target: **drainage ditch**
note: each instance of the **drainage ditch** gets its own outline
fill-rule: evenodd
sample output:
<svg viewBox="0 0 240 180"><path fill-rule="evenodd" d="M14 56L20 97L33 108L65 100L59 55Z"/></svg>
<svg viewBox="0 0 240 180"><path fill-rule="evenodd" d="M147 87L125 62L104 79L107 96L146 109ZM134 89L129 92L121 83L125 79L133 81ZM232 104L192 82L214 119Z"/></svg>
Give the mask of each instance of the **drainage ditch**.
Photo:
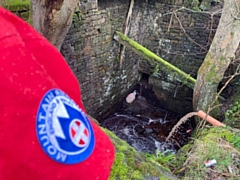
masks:
<svg viewBox="0 0 240 180"><path fill-rule="evenodd" d="M136 99L130 105L125 101L125 97L117 106L116 105L113 112L103 119L100 119L100 124L114 133L120 138L124 140L129 144L135 148L138 152L155 153L157 149L162 152L175 152L180 149L183 145L187 144L194 126L193 119L191 119L182 124L173 134L169 141L165 142L166 137L167 137L174 126L178 121L184 114L175 113L165 109L162 107L155 94L151 87L147 84L145 79L143 79L132 89L137 91Z"/></svg>

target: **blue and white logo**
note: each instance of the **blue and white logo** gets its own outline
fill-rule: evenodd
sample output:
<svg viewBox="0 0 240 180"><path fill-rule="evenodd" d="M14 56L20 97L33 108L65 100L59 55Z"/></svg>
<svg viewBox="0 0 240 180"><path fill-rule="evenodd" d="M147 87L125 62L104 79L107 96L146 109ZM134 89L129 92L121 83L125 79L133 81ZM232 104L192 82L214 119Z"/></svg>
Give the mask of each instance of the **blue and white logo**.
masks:
<svg viewBox="0 0 240 180"><path fill-rule="evenodd" d="M45 153L54 160L61 163L68 164L75 164L83 161L88 158L91 154L94 148L95 140L92 127L89 121L86 116L73 100L67 95L62 91L58 89L52 89L45 94L39 106L37 117L37 122L36 126L37 130L37 136L40 143Z"/></svg>

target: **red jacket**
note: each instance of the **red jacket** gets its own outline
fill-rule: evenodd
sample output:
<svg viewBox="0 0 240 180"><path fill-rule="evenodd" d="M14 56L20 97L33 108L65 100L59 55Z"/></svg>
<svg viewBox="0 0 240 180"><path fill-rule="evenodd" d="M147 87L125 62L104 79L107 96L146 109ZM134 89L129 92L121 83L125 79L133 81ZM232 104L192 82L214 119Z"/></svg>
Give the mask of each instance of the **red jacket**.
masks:
<svg viewBox="0 0 240 180"><path fill-rule="evenodd" d="M109 176L114 157L114 147L107 135L93 122L87 118L81 99L81 94L78 81L60 53L43 37L30 26L12 13L7 11L0 7L0 112L0 180L26 180L30 179L35 180L54 180L58 179L77 180L106 180Z"/></svg>

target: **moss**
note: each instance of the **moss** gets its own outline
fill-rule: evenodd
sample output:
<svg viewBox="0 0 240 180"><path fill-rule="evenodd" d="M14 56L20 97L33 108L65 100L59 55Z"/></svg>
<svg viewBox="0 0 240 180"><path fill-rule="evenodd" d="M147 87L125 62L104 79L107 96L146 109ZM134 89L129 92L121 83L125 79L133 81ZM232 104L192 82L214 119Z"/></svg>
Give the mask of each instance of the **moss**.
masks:
<svg viewBox="0 0 240 180"><path fill-rule="evenodd" d="M201 11L201 9L199 7L200 3L199 0L185 0L184 3L185 6L188 6L192 9L196 11Z"/></svg>
<svg viewBox="0 0 240 180"><path fill-rule="evenodd" d="M221 61L225 61L226 58L222 56L220 59Z"/></svg>
<svg viewBox="0 0 240 180"><path fill-rule="evenodd" d="M188 143L188 145L181 149L177 155L178 157L182 157L183 160L179 166L179 163L176 167L177 169L180 165L180 170L175 170L182 173L182 166L184 163L184 177L181 179L188 179L194 177L197 179L206 179L209 177L213 177L210 179L215 179L215 176L220 178L220 176L224 176L224 174L229 173L229 179L234 179L235 175L239 175L240 172L237 166L237 158L232 157L233 153L238 158L240 154L239 152L239 148L236 142L240 143L239 133L240 133L238 129L234 129L227 127L205 127L203 131L198 134L198 139L196 139L190 147ZM209 174L209 168L206 168L204 164L207 160L211 160L212 159L216 159L217 163L214 167L214 171ZM229 164L233 170L235 174L230 174L228 168Z"/></svg>
<svg viewBox="0 0 240 180"><path fill-rule="evenodd" d="M216 127L218 128L213 128L206 130L205 130L201 136L200 140L202 140L206 142L207 143L212 143L214 144L218 142L213 142L213 139L216 139L216 137L221 138L225 140L230 143L234 147L240 150L240 131L238 130L234 132L233 132L231 128L227 127L227 128Z"/></svg>
<svg viewBox="0 0 240 180"><path fill-rule="evenodd" d="M209 69L209 71L206 76L206 81L212 83L216 82L215 77L216 77L216 73L215 72L213 69L215 68L213 66L210 71Z"/></svg>
<svg viewBox="0 0 240 180"><path fill-rule="evenodd" d="M125 167L123 164L124 159L125 161L125 155L123 153L119 152L118 151L115 155L115 159L114 164L111 171L111 175L109 179L112 180L116 179L114 178L120 178L118 179L124 180L126 179L127 180L127 174L128 170L126 165Z"/></svg>
<svg viewBox="0 0 240 180"><path fill-rule="evenodd" d="M165 170L166 168L160 165L160 164L149 159L146 154L141 153L137 152L134 148L129 145L124 141L117 137L115 134L108 130L103 128L103 129L106 133L111 139L114 144L116 151L114 163L112 169L110 176L110 180L116 179L123 180L145 180L147 176L148 177L165 177L165 179L176 179L176 178Z"/></svg>
<svg viewBox="0 0 240 180"><path fill-rule="evenodd" d="M29 11L30 4L30 0L9 0L5 2L3 2L3 7L13 12L22 11Z"/></svg>
<svg viewBox="0 0 240 180"><path fill-rule="evenodd" d="M206 59L205 64L205 68L208 68L211 64L210 60L208 59Z"/></svg>
<svg viewBox="0 0 240 180"><path fill-rule="evenodd" d="M77 13L73 13L73 17L72 15L73 21L77 21L78 19L78 14Z"/></svg>
<svg viewBox="0 0 240 180"><path fill-rule="evenodd" d="M127 163L129 166L133 166L135 162L134 158L132 157L131 157L127 159Z"/></svg>
<svg viewBox="0 0 240 180"><path fill-rule="evenodd" d="M240 80L236 79L231 82L233 83L231 83L234 88L235 92L230 98L229 96L229 101L234 102L230 105L225 113L225 118L224 123L228 125L229 126L240 129L240 90L239 81Z"/></svg>
<svg viewBox="0 0 240 180"><path fill-rule="evenodd" d="M208 82L212 84L219 83L219 77L217 73L218 69L218 65L217 67L214 63L215 60L214 59L209 52L208 52L204 60L204 62L202 66L201 66L199 70L199 74L203 74L201 75L205 76L206 82ZM221 57L220 60L222 61L224 58L225 57ZM208 71L204 71L207 69L209 69Z"/></svg>
<svg viewBox="0 0 240 180"><path fill-rule="evenodd" d="M159 70L159 64L157 64L154 68L153 74L157 74L157 73Z"/></svg>
<svg viewBox="0 0 240 180"><path fill-rule="evenodd" d="M29 18L29 12L22 12L20 15L22 19L24 19L26 22Z"/></svg>
<svg viewBox="0 0 240 180"><path fill-rule="evenodd" d="M182 83L193 89L196 82L197 81L193 78L188 74L187 74L178 68L164 60L146 48L134 41L127 37L121 33L120 32L116 32L117 35L124 41L131 46L136 53L141 54L148 60L154 63L156 63L156 61L159 63L161 63L160 66L162 69L170 75L174 77L174 73L177 73L178 75L178 79L181 79Z"/></svg>
<svg viewBox="0 0 240 180"><path fill-rule="evenodd" d="M224 139L230 143L236 148L240 150L240 130L229 128L231 127L226 127L228 128L214 128L210 129L207 136L205 137L210 138L212 136L216 136L220 137Z"/></svg>
<svg viewBox="0 0 240 180"><path fill-rule="evenodd" d="M120 61L119 57L116 57L117 62L119 63Z"/></svg>
<svg viewBox="0 0 240 180"><path fill-rule="evenodd" d="M137 180L143 179L142 178L141 173L138 171L134 171L131 178Z"/></svg>

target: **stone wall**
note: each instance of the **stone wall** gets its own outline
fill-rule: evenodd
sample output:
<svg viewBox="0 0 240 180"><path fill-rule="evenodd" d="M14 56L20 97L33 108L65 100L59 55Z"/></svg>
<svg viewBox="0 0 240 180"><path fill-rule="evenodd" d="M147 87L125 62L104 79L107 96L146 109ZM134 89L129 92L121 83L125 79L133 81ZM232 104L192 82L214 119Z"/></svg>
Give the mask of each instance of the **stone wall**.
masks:
<svg viewBox="0 0 240 180"><path fill-rule="evenodd" d="M88 0L82 1L80 9L75 13L72 26L68 34L62 47L61 51L76 75L81 85L83 100L85 106L89 114L95 117L105 113L125 95L127 91L131 89L140 78L142 73L150 75L150 83L153 87L157 96L166 108L185 113L191 110L191 103L192 90L177 82L172 75L166 74L160 70L152 75L155 65L150 63L127 49L123 63L122 69L119 69L119 43L113 40L113 35L115 31L122 31L129 5L129 1L125 0L116 0L112 1L108 0ZM135 2L130 25L130 30L128 36L143 45L179 68L195 77L208 49L218 23L219 18L219 14L214 15L192 10L187 8L183 9L182 6L189 7L184 1L178 0L139 0ZM183 101L184 97L188 100Z"/></svg>
<svg viewBox="0 0 240 180"><path fill-rule="evenodd" d="M148 62L127 49L122 69L119 69L118 55L119 53L119 44L112 39L115 30L122 31L128 8L128 1L124 0L120 1L90 1L81 2L81 8L75 13L72 26L62 47L62 53L78 78L81 85L84 104L89 114L93 116L100 115L110 109L120 98L124 96L129 89L139 80L140 76L139 72L151 75L155 65ZM161 57L167 60L181 69L195 77L198 69L207 51L216 28L219 16L212 16L208 13L203 13L195 12L189 9L181 9L181 4L176 6L178 2L170 1L137 1L135 3L131 21L129 36L149 49L156 53ZM175 99L182 100L183 97L191 97L191 91L160 70L155 74L157 82L152 75L150 82L155 88L156 92L167 108L172 108L165 101L170 101L165 98L171 96ZM191 99L188 98L187 109L191 110ZM159 93L162 90L168 93Z"/></svg>
<svg viewBox="0 0 240 180"><path fill-rule="evenodd" d="M121 97L125 96L127 91L130 90L140 77L138 71L138 59L133 58L133 53L127 53L122 65L122 69L119 68L118 55L119 57L119 43L113 40L113 35L116 30L122 31L126 15L128 8L128 4L123 1L101 1L99 2L91 0L87 1L82 1L80 9L75 13L72 25L62 47L61 52L64 56L77 77L81 85L82 99L88 113L93 116L96 117L110 110L112 106L118 102Z"/></svg>
<svg viewBox="0 0 240 180"><path fill-rule="evenodd" d="M138 11L136 14L133 30L135 33L136 24L138 24L138 28L139 30L137 35L132 35L137 40L151 50L159 55L159 56L173 64L179 68L190 74L194 77L196 77L197 71L211 43L214 34L217 27L220 16L219 12L214 15L208 12L202 12L196 11L186 8L182 8L182 4L176 5L170 4L171 1L164 1L164 4L156 2L152 4L149 4L144 7L139 6ZM147 65L146 67L146 62L140 62L140 71L148 73L151 71ZM139 21L135 21L138 17Z"/></svg>
<svg viewBox="0 0 240 180"><path fill-rule="evenodd" d="M119 43L113 40L114 31L122 31L128 10L130 0L82 0L80 8L75 11L72 25L62 47L61 52L77 77L81 85L83 102L88 113L93 116L97 117L110 111L113 105L126 95L140 79L142 74L146 74L150 76L148 81L153 88L157 97L165 108L184 113L191 111L192 95L192 90L177 81L176 75L163 73L160 66L158 71L153 72L156 64L151 64L131 51L126 49L125 57L123 61L122 69L119 68L119 55L120 47ZM198 1L178 0L135 0L128 36L133 39L176 66L196 78L197 71L203 60L210 45L218 24L220 14L216 12L219 6L214 0L208 1L202 1L199 5ZM12 11L27 21L29 15L28 11L29 5L25 3L21 6L17 5L11 5ZM203 2L210 2L204 5L204 9L208 8L209 12L200 12Z"/></svg>
<svg viewBox="0 0 240 180"><path fill-rule="evenodd" d="M186 3L189 1L175 0L156 0L143 3L136 2L131 23L131 29L128 36L132 38L175 66L187 73L196 78L198 69L200 66L208 50L215 33L220 17L219 4L212 4L208 12L204 12L199 10L193 10L192 4ZM149 83L153 86L155 93L165 108L173 110L180 113L186 113L192 110L192 90L177 81L176 75L163 72L160 67L158 71L153 74L154 68L157 64L151 64L146 60L134 54L134 57L139 60L139 72L145 73L150 75Z"/></svg>

